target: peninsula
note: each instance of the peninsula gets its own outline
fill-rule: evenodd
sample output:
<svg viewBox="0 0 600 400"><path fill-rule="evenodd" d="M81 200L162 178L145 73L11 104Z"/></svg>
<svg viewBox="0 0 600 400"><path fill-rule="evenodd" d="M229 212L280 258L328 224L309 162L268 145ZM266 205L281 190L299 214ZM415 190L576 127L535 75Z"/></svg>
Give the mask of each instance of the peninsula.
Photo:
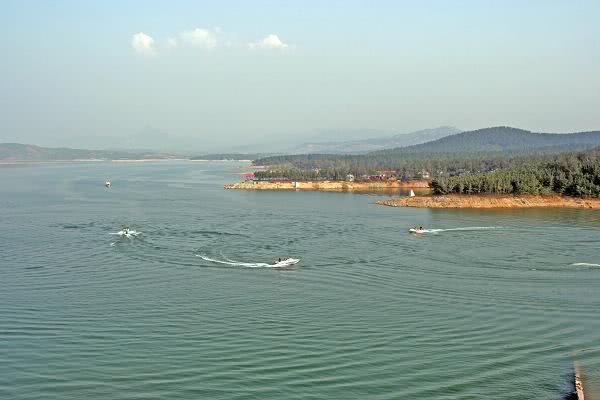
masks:
<svg viewBox="0 0 600 400"><path fill-rule="evenodd" d="M423 191L429 192L429 181L425 180L415 180L405 181L391 180L387 181L383 180L375 181L345 181L325 180L303 181L280 180L276 181L268 181L249 180L223 186L227 189L254 190L303 190L326 191L385 191L401 189L419 189Z"/></svg>
<svg viewBox="0 0 600 400"><path fill-rule="evenodd" d="M257 190L263 189L278 190L381 191L399 188L421 188L429 196L384 200L377 202L382 205L442 208L511 208L562 207L598 209L600 194L600 131L565 134L536 133L509 127L493 127L446 136L440 139L418 145L358 155L305 154L269 157L253 161L253 166L261 166L265 169L246 174L246 182L225 186L229 188Z"/></svg>
<svg viewBox="0 0 600 400"><path fill-rule="evenodd" d="M600 210L600 198L596 197L582 198L584 197L573 197L554 195L469 195L452 194L448 195L419 196L411 197L404 197L377 201L376 204L387 206L396 207L437 208L475 208L479 209L530 208L582 208L587 209Z"/></svg>

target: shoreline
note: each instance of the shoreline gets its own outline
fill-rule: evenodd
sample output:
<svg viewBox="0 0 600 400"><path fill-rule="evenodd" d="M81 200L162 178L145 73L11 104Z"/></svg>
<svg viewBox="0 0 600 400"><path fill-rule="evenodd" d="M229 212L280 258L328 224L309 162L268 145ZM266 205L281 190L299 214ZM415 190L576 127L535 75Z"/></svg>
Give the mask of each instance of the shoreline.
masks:
<svg viewBox="0 0 600 400"><path fill-rule="evenodd" d="M246 159L189 159L189 161L194 162L224 162L222 163L231 162L245 162L250 163L254 160Z"/></svg>
<svg viewBox="0 0 600 400"><path fill-rule="evenodd" d="M418 181L408 181L404 182L398 181L370 181L366 182L334 181L284 181L247 181L224 185L224 189L249 190L297 190L320 191L384 191L400 189L421 189L429 192L429 181L422 180Z"/></svg>
<svg viewBox="0 0 600 400"><path fill-rule="evenodd" d="M376 201L376 204L393 207L413 207L420 208L487 209L528 208L579 208L596 210L600 210L600 198L580 198L555 195L540 196L532 195L511 196L509 195L441 195L437 196L427 196L405 197L394 199L382 200Z"/></svg>
<svg viewBox="0 0 600 400"><path fill-rule="evenodd" d="M175 161L189 161L184 158L150 158L148 159L78 159L56 160L7 160L9 159L0 160L0 165L23 165L46 164L63 164L86 163L133 163L152 162Z"/></svg>

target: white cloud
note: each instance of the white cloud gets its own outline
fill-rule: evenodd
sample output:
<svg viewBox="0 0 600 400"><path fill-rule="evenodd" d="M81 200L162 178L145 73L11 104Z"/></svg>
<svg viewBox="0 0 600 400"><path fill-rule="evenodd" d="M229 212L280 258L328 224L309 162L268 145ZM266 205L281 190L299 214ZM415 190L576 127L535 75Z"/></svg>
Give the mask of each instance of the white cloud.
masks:
<svg viewBox="0 0 600 400"><path fill-rule="evenodd" d="M184 32L180 35L183 41L193 46L207 49L211 49L217 47L217 40L216 33L212 31L205 29L200 28L196 28L195 30L189 31Z"/></svg>
<svg viewBox="0 0 600 400"><path fill-rule="evenodd" d="M173 48L177 47L178 43L177 39L176 39L172 37L167 39L166 44L167 48Z"/></svg>
<svg viewBox="0 0 600 400"><path fill-rule="evenodd" d="M258 48L269 49L284 49L290 46L282 41L276 34L270 34L264 38L260 41L255 43L251 43L247 46L252 49Z"/></svg>
<svg viewBox="0 0 600 400"><path fill-rule="evenodd" d="M156 44L154 38L142 32L135 33L132 38L131 45L134 51L139 54L145 56L154 56L158 54L160 49L164 50L177 48L184 44L190 46L209 50L218 47L233 47L238 48L242 43L233 35L223 32L220 27L206 29L200 28L182 32L178 35L174 36L169 36L160 40L160 46ZM284 50L291 46L285 43L275 34L270 34L256 42L246 44L251 49L267 49Z"/></svg>
<svg viewBox="0 0 600 400"><path fill-rule="evenodd" d="M135 52L145 56L152 56L157 54L154 45L154 39L148 35L142 32L134 34L132 38L131 45Z"/></svg>

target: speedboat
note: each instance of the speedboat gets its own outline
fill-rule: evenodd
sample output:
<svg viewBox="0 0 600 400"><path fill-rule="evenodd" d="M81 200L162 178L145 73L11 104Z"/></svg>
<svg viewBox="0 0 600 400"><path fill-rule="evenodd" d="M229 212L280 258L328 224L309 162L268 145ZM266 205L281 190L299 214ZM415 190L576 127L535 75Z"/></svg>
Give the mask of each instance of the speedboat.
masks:
<svg viewBox="0 0 600 400"><path fill-rule="evenodd" d="M409 231L411 233L415 233L419 234L426 233L426 230L424 229L414 228L410 228Z"/></svg>
<svg viewBox="0 0 600 400"><path fill-rule="evenodd" d="M273 267L283 267L290 266L296 264L300 262L300 259L297 259L289 257L287 258L283 258L275 260Z"/></svg>
<svg viewBox="0 0 600 400"><path fill-rule="evenodd" d="M125 227L120 230L120 231L112 233L110 234L115 235L117 235L123 237L129 238L134 237L139 235L139 232L135 231L135 230Z"/></svg>
<svg viewBox="0 0 600 400"><path fill-rule="evenodd" d="M110 188L111 187L111 183L110 181L106 181L104 185L106 188Z"/></svg>

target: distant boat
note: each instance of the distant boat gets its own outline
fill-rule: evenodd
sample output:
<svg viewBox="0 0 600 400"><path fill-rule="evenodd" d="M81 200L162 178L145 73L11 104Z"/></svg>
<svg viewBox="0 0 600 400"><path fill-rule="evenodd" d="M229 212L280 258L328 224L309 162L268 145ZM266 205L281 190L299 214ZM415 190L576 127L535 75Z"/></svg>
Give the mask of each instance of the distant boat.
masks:
<svg viewBox="0 0 600 400"><path fill-rule="evenodd" d="M111 183L110 181L106 181L104 185L106 188L110 188L111 187Z"/></svg>
<svg viewBox="0 0 600 400"><path fill-rule="evenodd" d="M112 235L116 235L127 238L131 238L139 235L141 233L126 227L124 227L120 230L121 231L109 233Z"/></svg>
<svg viewBox="0 0 600 400"><path fill-rule="evenodd" d="M411 188L409 195L409 197L415 197L415 194L413 190Z"/></svg>

